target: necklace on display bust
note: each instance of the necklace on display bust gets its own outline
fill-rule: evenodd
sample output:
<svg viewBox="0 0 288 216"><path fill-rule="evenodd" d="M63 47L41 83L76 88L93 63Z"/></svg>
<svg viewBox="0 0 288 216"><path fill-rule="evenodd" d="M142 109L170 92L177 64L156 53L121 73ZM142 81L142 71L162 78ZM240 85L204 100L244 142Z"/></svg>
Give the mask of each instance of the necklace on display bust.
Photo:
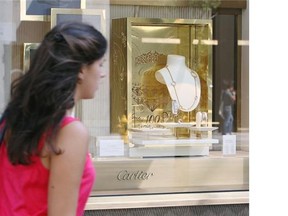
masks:
<svg viewBox="0 0 288 216"><path fill-rule="evenodd" d="M195 95L194 100L191 106L187 107L183 107L183 106L180 101L177 91L176 87L177 83L173 78L173 77L167 64L165 67L167 70L171 79L171 85L173 88L176 96L176 100L173 100L172 106L172 110L178 112L178 108L183 111L184 111L188 112L193 110L194 109L195 109L198 104L198 102L197 102L199 98L198 95L198 88L200 85L199 76L192 71L191 74L194 79L195 85L194 84L195 91ZM176 107L177 111L175 109ZM198 87L197 85L198 82ZM178 104L175 104L176 103Z"/></svg>

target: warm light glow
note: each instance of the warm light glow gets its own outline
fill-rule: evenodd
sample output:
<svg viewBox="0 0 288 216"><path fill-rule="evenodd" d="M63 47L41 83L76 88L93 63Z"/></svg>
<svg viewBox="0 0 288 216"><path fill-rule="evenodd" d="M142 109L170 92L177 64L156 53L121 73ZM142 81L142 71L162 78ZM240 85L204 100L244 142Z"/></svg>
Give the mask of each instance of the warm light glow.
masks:
<svg viewBox="0 0 288 216"><path fill-rule="evenodd" d="M238 40L238 46L249 46L249 40Z"/></svg>
<svg viewBox="0 0 288 216"><path fill-rule="evenodd" d="M193 39L192 44L195 45L199 44L199 40L197 39Z"/></svg>
<svg viewBox="0 0 288 216"><path fill-rule="evenodd" d="M201 44L204 45L218 45L218 40L203 40L193 39L192 44L195 45Z"/></svg>
<svg viewBox="0 0 288 216"><path fill-rule="evenodd" d="M144 43L153 43L168 44L180 44L181 40L177 38L141 38L141 42Z"/></svg>
<svg viewBox="0 0 288 216"><path fill-rule="evenodd" d="M201 44L204 45L218 45L218 40L201 40Z"/></svg>

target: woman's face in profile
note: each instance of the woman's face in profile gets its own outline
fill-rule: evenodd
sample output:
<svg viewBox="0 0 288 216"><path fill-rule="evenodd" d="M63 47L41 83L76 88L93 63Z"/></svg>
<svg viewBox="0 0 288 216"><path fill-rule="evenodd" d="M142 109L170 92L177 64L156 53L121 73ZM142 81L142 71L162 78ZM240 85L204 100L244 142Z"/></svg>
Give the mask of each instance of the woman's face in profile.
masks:
<svg viewBox="0 0 288 216"><path fill-rule="evenodd" d="M81 98L84 99L89 99L94 98L95 93L98 89L100 84L100 80L105 77L106 77L106 74L104 70L105 66L104 68L105 57L100 58L102 59L97 60L93 63L92 64L83 66L82 71L79 73L83 73L81 75Z"/></svg>

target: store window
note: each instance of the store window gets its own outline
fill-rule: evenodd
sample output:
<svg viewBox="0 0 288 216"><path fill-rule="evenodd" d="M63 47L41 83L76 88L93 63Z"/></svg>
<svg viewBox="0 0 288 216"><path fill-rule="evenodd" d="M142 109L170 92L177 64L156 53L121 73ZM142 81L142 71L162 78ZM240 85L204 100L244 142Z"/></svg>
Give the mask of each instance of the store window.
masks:
<svg viewBox="0 0 288 216"><path fill-rule="evenodd" d="M71 5L60 1L4 1L1 6L0 41L0 114L4 109L10 97L10 82L26 71L34 51L47 31L58 22L74 19L90 23L100 30L109 40L110 49L107 55L107 70L111 73L103 82L94 100L81 101L75 108L75 115L80 118L90 131L90 150L97 172L97 179L91 196L104 195L145 194L191 192L209 192L249 190L249 91L247 87L249 79L248 44L248 13L244 7L230 10L221 5L221 1L199 1L194 6L184 1L178 4L171 1L144 1L140 3L113 1L109 3L89 0L71 1ZM227 91L234 95L234 99L227 99ZM185 87L177 87L181 82Z"/></svg>

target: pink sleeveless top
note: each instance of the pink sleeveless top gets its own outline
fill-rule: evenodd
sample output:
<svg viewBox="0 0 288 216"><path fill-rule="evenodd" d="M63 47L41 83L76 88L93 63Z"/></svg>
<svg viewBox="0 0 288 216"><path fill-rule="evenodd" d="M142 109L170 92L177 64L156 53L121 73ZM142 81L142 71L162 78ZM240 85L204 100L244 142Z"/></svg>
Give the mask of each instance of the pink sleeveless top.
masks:
<svg viewBox="0 0 288 216"><path fill-rule="evenodd" d="M3 142L0 147L0 216L43 216L47 215L48 184L49 176L49 170L43 166L40 158L35 156L32 158L34 163L28 166L20 165L15 166L10 163L7 154L7 150L5 146L5 142ZM88 153L87 154L86 161L79 192L77 211L77 216L82 216L84 213L84 208L92 188L96 176L95 169ZM78 120L72 117L65 117L61 126L62 127L72 122ZM40 147L44 143L44 139L39 142Z"/></svg>

